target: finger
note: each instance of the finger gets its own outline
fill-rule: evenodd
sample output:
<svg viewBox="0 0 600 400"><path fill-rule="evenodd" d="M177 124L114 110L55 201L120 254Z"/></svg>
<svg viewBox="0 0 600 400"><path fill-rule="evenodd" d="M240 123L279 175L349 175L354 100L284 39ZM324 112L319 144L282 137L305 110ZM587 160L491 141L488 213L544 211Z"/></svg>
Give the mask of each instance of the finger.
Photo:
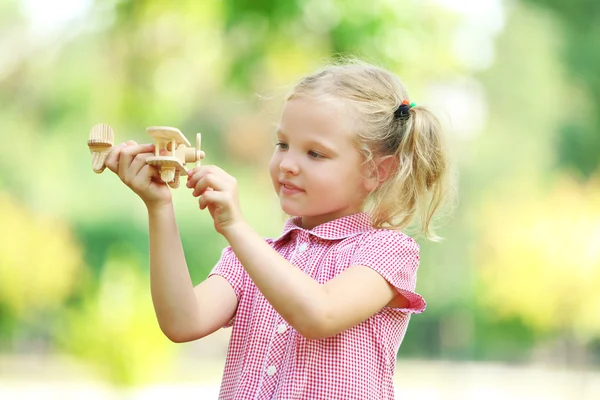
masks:
<svg viewBox="0 0 600 400"><path fill-rule="evenodd" d="M196 168L192 168L187 171L187 181L186 186L189 188L193 188L196 184L199 179L206 173L206 171L205 167L194 167Z"/></svg>
<svg viewBox="0 0 600 400"><path fill-rule="evenodd" d="M106 159L105 162L106 167L110 170L115 173L117 173L118 165L118 161L120 153L120 152L126 145L126 143L121 143L120 145L114 146L110 149Z"/></svg>
<svg viewBox="0 0 600 400"><path fill-rule="evenodd" d="M195 167L187 170L187 174L188 178L193 178L191 177L197 174L201 171L203 167Z"/></svg>
<svg viewBox="0 0 600 400"><path fill-rule="evenodd" d="M224 170L219 167L215 165L204 165L196 167L195 167L188 170L188 176L197 175L197 174L201 174L201 175L209 173L222 174L228 175Z"/></svg>
<svg viewBox="0 0 600 400"><path fill-rule="evenodd" d="M133 159L130 166L127 168L126 173L124 177L124 182L133 182L142 169L147 165L146 159L153 155L149 153L138 153ZM146 178L147 181L150 178Z"/></svg>
<svg viewBox="0 0 600 400"><path fill-rule="evenodd" d="M215 174L209 173L198 180L193 188L192 196L196 197L201 195L210 189L216 191L226 191L231 189L231 184L229 180Z"/></svg>
<svg viewBox="0 0 600 400"><path fill-rule="evenodd" d="M202 166L191 169L188 173L188 181L186 185L190 188L195 188L200 180L209 176L213 176L210 178L210 183L215 183L216 185L218 181L215 179L220 179L221 181L226 182L235 183L235 178L234 178L219 167L212 165ZM220 190L216 186L215 189Z"/></svg>
<svg viewBox="0 0 600 400"><path fill-rule="evenodd" d="M220 203L224 203L226 200L226 196L222 193L216 192L218 191L206 190L198 199L199 207L202 211L211 204L215 205Z"/></svg>
<svg viewBox="0 0 600 400"><path fill-rule="evenodd" d="M208 203L208 200L206 196L202 195L198 197L199 208L202 210L203 210L207 207Z"/></svg>
<svg viewBox="0 0 600 400"><path fill-rule="evenodd" d="M131 187L136 190L147 188L150 184L155 183L161 182L160 175L155 167L144 163L135 176L131 179Z"/></svg>
<svg viewBox="0 0 600 400"><path fill-rule="evenodd" d="M117 172L121 179L125 182L125 178L127 170L129 167L134 156L134 151L133 145L126 145L121 150L118 157L117 162Z"/></svg>
<svg viewBox="0 0 600 400"><path fill-rule="evenodd" d="M191 190L192 188L192 196L197 197L206 191L209 187L209 183L205 177L205 176L200 177L194 176L193 178L189 180L186 184Z"/></svg>
<svg viewBox="0 0 600 400"><path fill-rule="evenodd" d="M104 165L109 169L116 174L118 174L119 160L121 156L121 152L125 147L132 146L138 144L133 140L129 140L126 142L124 142L116 146L114 146L110 149L105 161L104 160Z"/></svg>
<svg viewBox="0 0 600 400"><path fill-rule="evenodd" d="M201 175L205 174L209 172L213 172L216 173L221 172L226 174L226 172L220 168L215 165L202 165L200 166L194 167L187 170L187 173L188 177L192 177L192 176L200 174ZM204 155L204 152L202 152L202 155Z"/></svg>
<svg viewBox="0 0 600 400"><path fill-rule="evenodd" d="M202 194L198 196L194 196L194 197L198 197L199 202L201 202L201 198L202 200L206 194L210 192L217 192L210 188L210 187L206 189ZM201 209L203 209L202 207Z"/></svg>
<svg viewBox="0 0 600 400"><path fill-rule="evenodd" d="M127 176L127 171L136 155L143 152L149 153L154 150L154 144L144 144L140 145L131 143L133 144L127 145L121 150L117 161L118 165L118 174L122 179Z"/></svg>

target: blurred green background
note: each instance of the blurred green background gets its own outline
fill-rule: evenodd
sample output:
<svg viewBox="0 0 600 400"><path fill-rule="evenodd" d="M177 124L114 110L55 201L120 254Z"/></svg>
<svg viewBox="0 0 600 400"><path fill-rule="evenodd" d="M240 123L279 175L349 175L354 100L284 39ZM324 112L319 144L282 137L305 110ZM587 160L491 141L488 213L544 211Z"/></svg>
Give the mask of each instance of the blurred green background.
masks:
<svg viewBox="0 0 600 400"><path fill-rule="evenodd" d="M460 176L458 208L440 232L446 239L437 245L420 239L422 254L418 288L428 301L428 312L414 317L399 353L399 369L404 365L440 366L491 365L566 371L582 379L569 379L564 398L585 398L597 384L600 355L600 2L589 0L472 1L214 0L193 1L125 0L3 0L0 4L0 132L3 149L0 161L0 389L13 387L12 396L18 397L17 381L92 379L121 391L165 381L195 381L194 363L214 357L217 365L199 368L203 377L218 385L224 356L225 336L208 344L170 344L157 327L149 294L147 221L143 203L109 171L95 176L86 143L91 126L104 121L114 128L117 141L149 142L148 125L177 126L190 140L200 131L207 162L222 166L238 178L246 219L264 236L278 236L284 219L270 185L266 164L274 144L274 130L285 93L296 80L338 56L355 56L395 71L407 85L413 100L436 110L447 125L450 148ZM194 282L201 281L216 262L225 243L184 186L173 193L187 259ZM467 382L465 375L455 374L456 382Z"/></svg>

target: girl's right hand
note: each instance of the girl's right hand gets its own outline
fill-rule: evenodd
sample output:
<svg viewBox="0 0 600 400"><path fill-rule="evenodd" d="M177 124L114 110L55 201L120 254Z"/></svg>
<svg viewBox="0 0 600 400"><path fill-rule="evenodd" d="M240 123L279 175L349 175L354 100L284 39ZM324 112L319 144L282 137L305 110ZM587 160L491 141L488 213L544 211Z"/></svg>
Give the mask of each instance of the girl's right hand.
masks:
<svg viewBox="0 0 600 400"><path fill-rule="evenodd" d="M147 158L154 155L155 148L153 144L138 144L134 141L128 141L112 148L107 157L105 163L106 167L119 176L119 178L141 198L148 207L170 203L172 199L171 191L167 185L161 179L158 170L154 167L145 163Z"/></svg>

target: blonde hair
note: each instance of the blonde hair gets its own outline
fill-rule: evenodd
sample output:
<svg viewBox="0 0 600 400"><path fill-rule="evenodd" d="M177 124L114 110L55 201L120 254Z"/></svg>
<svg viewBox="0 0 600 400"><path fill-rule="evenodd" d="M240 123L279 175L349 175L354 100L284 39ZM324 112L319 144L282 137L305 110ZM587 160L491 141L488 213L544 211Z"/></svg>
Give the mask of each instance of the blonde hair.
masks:
<svg viewBox="0 0 600 400"><path fill-rule="evenodd" d="M387 179L368 195L362 208L371 215L373 226L377 228L402 229L412 226L432 240L439 240L432 226L434 216L448 198L453 187L446 150L444 146L441 123L429 109L418 105L410 108L407 116L397 116L396 112L404 100L410 100L406 89L397 77L384 69L358 61L353 60L340 65L332 65L304 78L298 82L287 99L329 97L343 102L354 119L352 127L355 132L357 149L364 157L365 162L373 162L380 157L394 155L398 165L392 170Z"/></svg>

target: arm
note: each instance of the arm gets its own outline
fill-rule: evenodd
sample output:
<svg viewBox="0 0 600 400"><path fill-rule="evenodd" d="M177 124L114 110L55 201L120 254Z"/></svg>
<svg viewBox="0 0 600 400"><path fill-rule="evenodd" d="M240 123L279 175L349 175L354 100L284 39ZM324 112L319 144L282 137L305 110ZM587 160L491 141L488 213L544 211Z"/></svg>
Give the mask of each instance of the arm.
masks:
<svg viewBox="0 0 600 400"><path fill-rule="evenodd" d="M212 333L224 325L232 318L236 311L238 302L234 290L225 279L219 276L211 276L194 288L191 281L173 211L172 204L148 209L150 240L150 273L152 298L159 325L167 337L174 342L185 342L199 339Z"/></svg>
<svg viewBox="0 0 600 400"><path fill-rule="evenodd" d="M160 327L168 338L176 342L190 341L206 336L222 326L233 317L237 308L237 298L233 289L222 277L212 276L193 289L175 219L170 188L161 181L157 170L146 163L146 157L153 155L154 145L140 145L131 141L112 148L105 163L108 168L118 175L120 179L142 199L148 210L150 246L150 269L151 291L155 310Z"/></svg>
<svg viewBox="0 0 600 400"><path fill-rule="evenodd" d="M210 211L216 230L226 238L235 254L257 287L279 314L302 335L309 338L321 338L334 335L367 319L389 303L400 306L408 302L383 276L369 267L360 265L352 266L324 285L320 284L282 257L255 232L245 221L241 213L237 193L237 182L234 178L216 166L204 166L188 171L187 186L193 190L192 194L199 198L199 207Z"/></svg>
<svg viewBox="0 0 600 400"><path fill-rule="evenodd" d="M321 285L282 257L274 250L251 228L247 224L243 223L225 231L225 236L233 250L253 281L264 296L285 320L300 333L307 338L316 339L332 336L364 321L388 304L398 307L405 307L410 302L400 294L379 274L371 268L363 266L352 266L325 284Z"/></svg>

